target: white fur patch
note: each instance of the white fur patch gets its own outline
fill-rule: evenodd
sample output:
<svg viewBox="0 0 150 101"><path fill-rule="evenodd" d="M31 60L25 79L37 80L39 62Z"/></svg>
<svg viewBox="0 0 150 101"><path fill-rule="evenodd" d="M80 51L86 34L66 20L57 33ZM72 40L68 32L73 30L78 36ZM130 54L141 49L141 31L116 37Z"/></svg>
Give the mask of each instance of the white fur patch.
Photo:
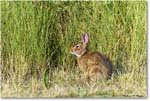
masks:
<svg viewBox="0 0 150 101"><path fill-rule="evenodd" d="M77 57L81 57L86 51L87 50L83 51L80 55L75 52L71 52L71 54L73 54L77 56Z"/></svg>
<svg viewBox="0 0 150 101"><path fill-rule="evenodd" d="M80 55L75 52L71 52L71 54L76 55L74 56L80 57L82 55Z"/></svg>

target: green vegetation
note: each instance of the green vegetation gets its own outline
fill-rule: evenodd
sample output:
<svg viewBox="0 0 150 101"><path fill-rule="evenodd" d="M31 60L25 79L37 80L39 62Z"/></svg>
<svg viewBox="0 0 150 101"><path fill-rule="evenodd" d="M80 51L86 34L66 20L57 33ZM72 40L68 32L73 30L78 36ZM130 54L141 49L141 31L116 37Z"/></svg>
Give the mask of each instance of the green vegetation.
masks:
<svg viewBox="0 0 150 101"><path fill-rule="evenodd" d="M98 2L70 2L68 1L64 2L56 1L46 2L42 1L38 2L33 1L23 2L7 2L3 1L1 4L1 45L2 49L1 54L1 62L3 67L1 71L2 80L1 85L1 96L4 97L66 97L81 97L118 98L131 97L129 98L145 97L147 96L146 75L146 11L146 1L133 1L135 2L122 1L114 2L116 1ZM108 56L112 62L113 66L113 75L111 80L105 81L88 82L80 80L81 73L77 66L75 56L70 55L69 48L72 43L81 40L82 32L86 32L90 33L90 41L89 48L94 51L96 50Z"/></svg>

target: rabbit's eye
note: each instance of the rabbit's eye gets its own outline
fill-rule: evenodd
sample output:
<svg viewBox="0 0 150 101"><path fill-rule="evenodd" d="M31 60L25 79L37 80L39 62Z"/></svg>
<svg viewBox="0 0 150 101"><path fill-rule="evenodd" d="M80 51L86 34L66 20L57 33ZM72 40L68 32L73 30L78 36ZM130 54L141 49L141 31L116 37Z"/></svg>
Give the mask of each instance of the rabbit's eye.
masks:
<svg viewBox="0 0 150 101"><path fill-rule="evenodd" d="M79 48L78 44L76 47L77 48Z"/></svg>

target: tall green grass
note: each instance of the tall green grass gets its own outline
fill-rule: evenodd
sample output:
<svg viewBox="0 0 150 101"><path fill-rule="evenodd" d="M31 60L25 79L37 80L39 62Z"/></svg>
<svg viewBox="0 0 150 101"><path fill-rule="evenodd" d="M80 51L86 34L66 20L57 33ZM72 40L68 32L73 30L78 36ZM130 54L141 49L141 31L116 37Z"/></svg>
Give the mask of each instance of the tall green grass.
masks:
<svg viewBox="0 0 150 101"><path fill-rule="evenodd" d="M11 86L15 87L16 82L33 82L30 84L35 84L36 80L40 80L41 85L48 87L55 83L55 81L62 83L64 81L59 78L63 75L60 71L70 72L72 76L77 71L75 57L70 54L69 49L71 43L75 42L80 41L83 32L88 32L90 35L90 42L89 46L91 50L100 52L107 55L112 62L113 66L113 79L117 81L119 79L118 83L121 85L126 82L126 78L130 80L137 83L137 85L141 83L142 87L146 87L146 1L123 1L105 1L101 2L95 1L82 2L56 1L43 1L37 2L33 1L23 2L7 2L3 1L1 4L1 24L2 66L3 64L2 73L2 82L7 83L10 81L15 83L10 83ZM140 92L143 92L141 96L146 96L146 88ZM103 95L103 92L98 91L97 95ZM34 86L29 86L33 92ZM113 80L110 85L115 84ZM4 92L2 96L7 96ZM123 96L121 92L119 97ZM1 91L5 92L6 88ZM114 93L114 97L116 95L118 93ZM137 86L136 91L139 87Z"/></svg>

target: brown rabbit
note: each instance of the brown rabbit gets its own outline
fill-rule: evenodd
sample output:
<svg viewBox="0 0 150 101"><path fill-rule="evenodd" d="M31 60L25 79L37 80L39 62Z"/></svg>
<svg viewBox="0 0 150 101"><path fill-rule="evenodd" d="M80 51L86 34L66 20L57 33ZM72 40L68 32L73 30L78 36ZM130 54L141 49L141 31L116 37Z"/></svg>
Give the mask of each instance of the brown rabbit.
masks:
<svg viewBox="0 0 150 101"><path fill-rule="evenodd" d="M88 50L87 46L89 39L89 35L86 33L85 33L82 38L82 42L79 43L71 47L71 53L77 56L77 61L80 69L85 73L86 77L90 79L95 78L99 78L110 79L112 74L112 67L111 62L106 58L107 57L103 55L98 52L92 52L89 50Z"/></svg>

